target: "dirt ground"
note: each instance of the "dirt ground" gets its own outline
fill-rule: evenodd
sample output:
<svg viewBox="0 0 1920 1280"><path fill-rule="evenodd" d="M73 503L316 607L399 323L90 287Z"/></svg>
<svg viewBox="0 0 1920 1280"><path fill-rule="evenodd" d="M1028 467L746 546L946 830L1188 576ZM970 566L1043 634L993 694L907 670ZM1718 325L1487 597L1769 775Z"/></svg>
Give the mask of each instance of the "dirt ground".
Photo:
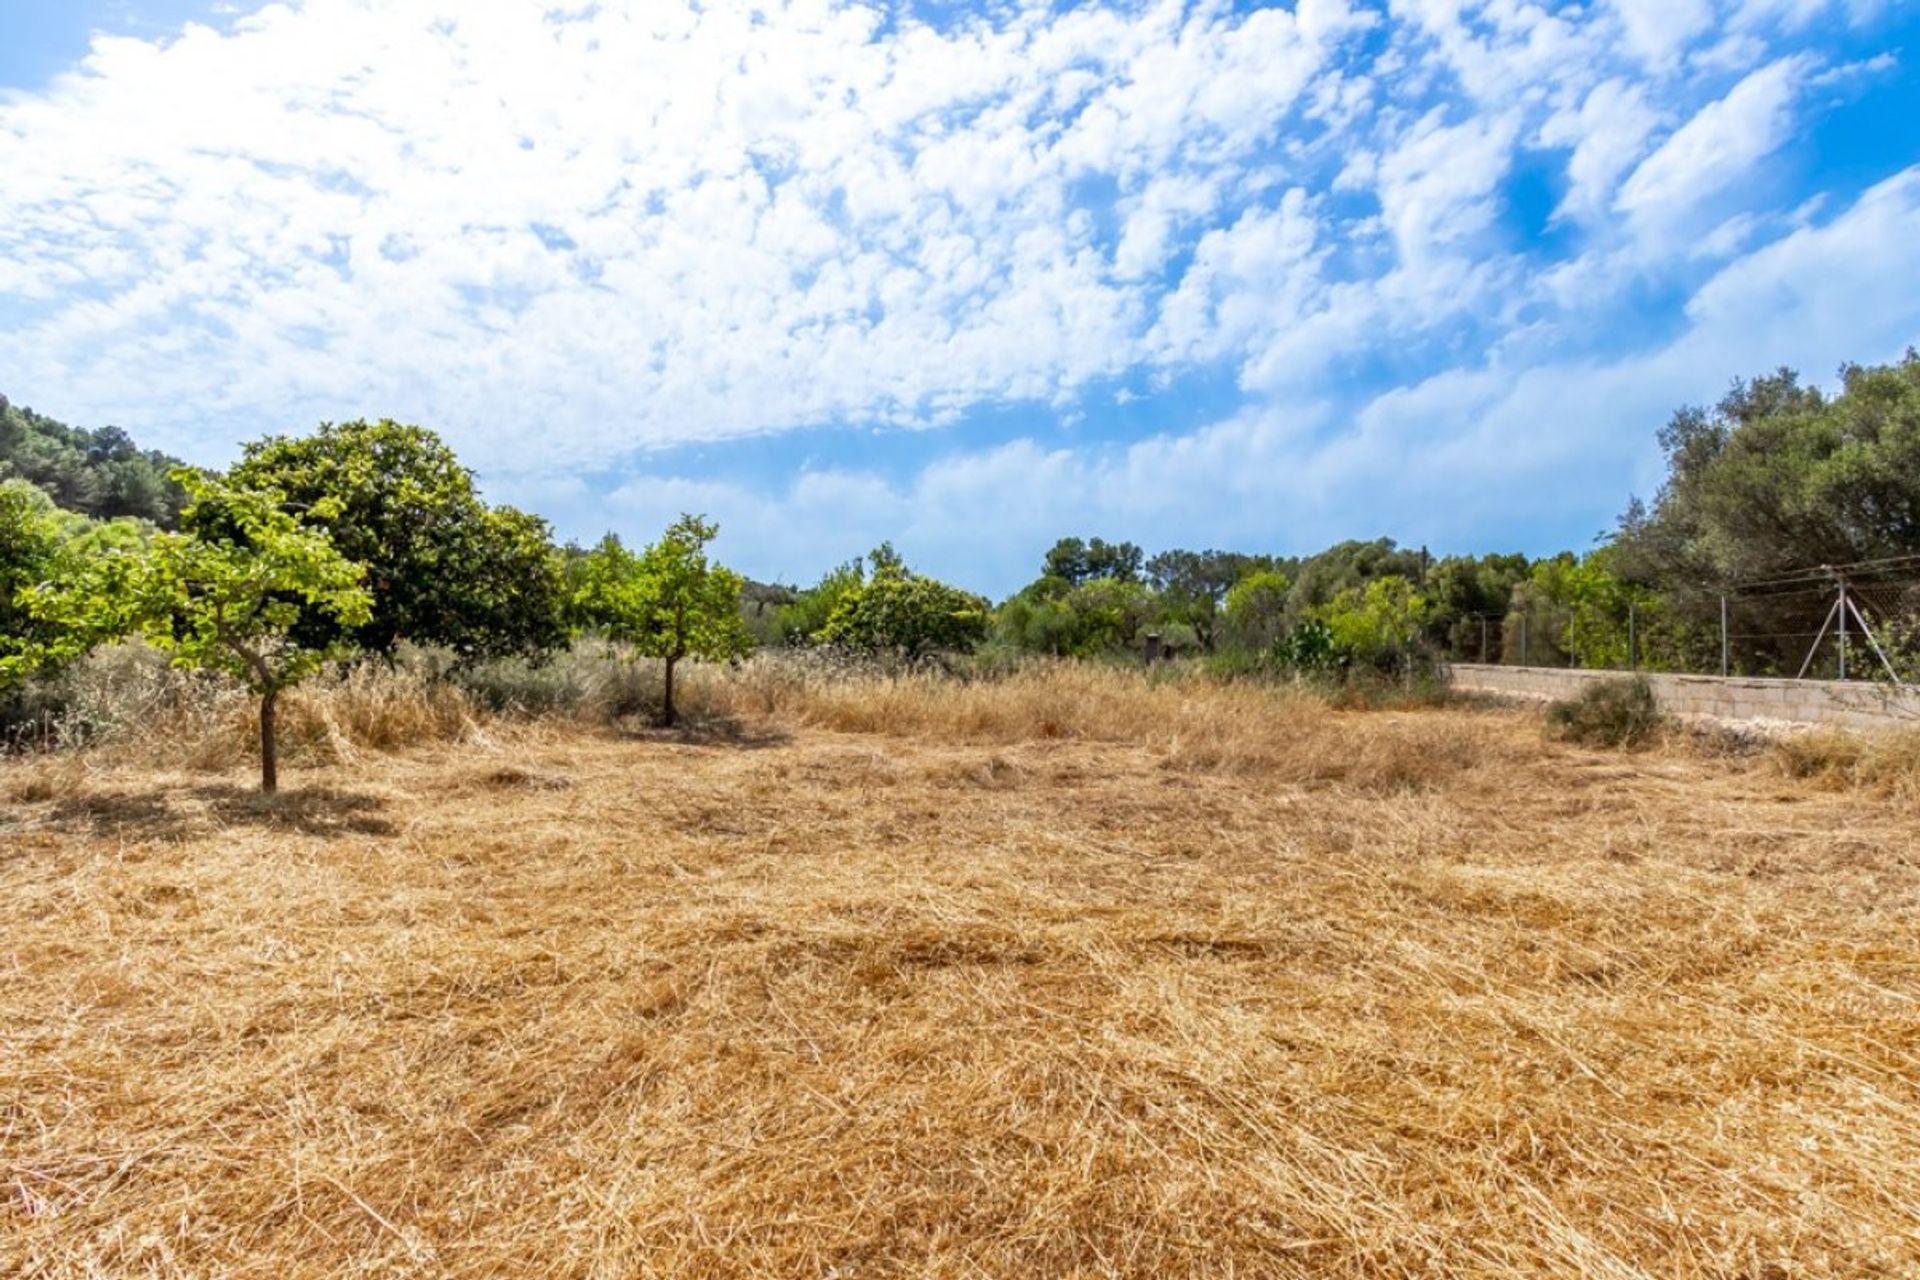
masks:
<svg viewBox="0 0 1920 1280"><path fill-rule="evenodd" d="M1236 763L1188 746L1050 736L995 742L847 733L767 722L713 738L494 727L472 741L293 772L279 801L249 795L247 772L169 772L74 757L0 765L0 1274L30 1276L1706 1277L1741 1280L1920 1275L1920 817L1901 805L1682 750L1616 755L1547 744L1524 714L1438 711L1327 713L1307 731L1276 722L1269 756ZM1307 768L1350 749L1366 769Z"/></svg>

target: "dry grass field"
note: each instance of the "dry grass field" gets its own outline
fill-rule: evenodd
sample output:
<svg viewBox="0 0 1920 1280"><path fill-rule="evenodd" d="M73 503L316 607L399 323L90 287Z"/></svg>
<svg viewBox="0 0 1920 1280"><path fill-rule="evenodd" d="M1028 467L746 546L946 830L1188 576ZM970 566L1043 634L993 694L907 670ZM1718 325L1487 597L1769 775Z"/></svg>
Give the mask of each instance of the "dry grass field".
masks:
<svg viewBox="0 0 1920 1280"><path fill-rule="evenodd" d="M753 670L703 679L732 723L679 736L428 714L419 746L373 751L351 708L306 710L334 759L293 770L278 802L252 797L245 761L174 745L0 763L0 1271L8 1276L273 1277L1657 1277L1753 1280L1920 1275L1920 804L1893 770L1873 786L1811 775L1832 753L1717 755L1681 742L1626 755L1545 742L1535 715L1454 709L1343 711L1284 692L1063 670L992 685L782 680Z"/></svg>

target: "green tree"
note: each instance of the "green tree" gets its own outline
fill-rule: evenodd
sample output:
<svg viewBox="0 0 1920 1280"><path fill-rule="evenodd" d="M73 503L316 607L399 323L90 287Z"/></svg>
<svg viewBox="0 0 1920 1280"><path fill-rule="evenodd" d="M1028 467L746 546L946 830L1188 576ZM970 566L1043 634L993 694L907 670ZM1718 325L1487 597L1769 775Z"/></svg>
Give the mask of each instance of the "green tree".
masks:
<svg viewBox="0 0 1920 1280"><path fill-rule="evenodd" d="M1830 600L1818 588L1804 595L1743 593L1736 586L1822 565L1842 565L1920 554L1920 353L1910 350L1901 361L1886 366L1845 368L1835 397L1803 384L1790 369L1739 383L1712 409L1684 408L1659 433L1669 473L1650 507L1633 502L1621 519L1614 570L1624 580L1653 588L1674 618L1696 638L1691 662L1716 662L1720 595L1730 593L1737 668L1794 671ZM1920 617L1920 604L1908 599L1897 606Z"/></svg>
<svg viewBox="0 0 1920 1280"><path fill-rule="evenodd" d="M322 612L299 620L294 633L303 643L320 649L343 641L373 653L390 653L398 640L449 647L467 658L545 654L566 643L566 588L561 557L552 545L547 522L509 507L489 507L476 494L472 475L432 430L383 420L326 424L306 438L270 437L249 445L229 476L235 488L279 491L300 522L326 532L343 556L365 566L373 604L370 616L350 628ZM203 530L218 531L224 519L216 504L202 502L187 516Z"/></svg>
<svg viewBox="0 0 1920 1280"><path fill-rule="evenodd" d="M1301 561L1295 574L1290 603L1290 617L1296 620L1305 618L1314 610L1331 602L1341 593L1349 589L1362 589L1374 578L1391 575L1416 583L1422 577L1423 557L1420 551L1400 548L1392 539L1382 538L1367 542L1347 540Z"/></svg>
<svg viewBox="0 0 1920 1280"><path fill-rule="evenodd" d="M782 612L797 603L801 595L799 589L783 584L762 582L744 577L741 590L740 609L743 626L755 647L783 644L787 639Z"/></svg>
<svg viewBox="0 0 1920 1280"><path fill-rule="evenodd" d="M1504 626L1503 651L1518 658L1522 649L1519 630L1524 618L1527 660L1600 669L1624 669L1634 664L1654 670L1686 666L1695 643L1686 622L1675 618L1667 601L1650 588L1624 578L1615 570L1620 557L1619 548L1607 545L1581 558L1568 553L1537 562L1528 578L1515 586Z"/></svg>
<svg viewBox="0 0 1920 1280"><path fill-rule="evenodd" d="M1527 580L1532 565L1528 558L1520 554L1491 554L1483 556L1446 556L1430 567L1422 592L1432 601L1433 610L1429 625L1430 635L1454 656L1479 655L1484 623L1499 628L1499 617L1507 611L1516 585ZM1505 651L1497 648L1488 654L1490 659Z"/></svg>
<svg viewBox="0 0 1920 1280"><path fill-rule="evenodd" d="M1411 673L1414 646L1429 616L1430 604L1405 577L1391 574L1373 578L1363 587L1348 587L1316 613L1328 627L1334 648L1373 665Z"/></svg>
<svg viewBox="0 0 1920 1280"><path fill-rule="evenodd" d="M1129 582L1139 580L1144 554L1136 544L1129 542L1109 543L1097 537L1087 541L1074 537L1060 539L1048 552L1043 563L1043 576L1057 577L1076 585L1095 579L1110 578Z"/></svg>
<svg viewBox="0 0 1920 1280"><path fill-rule="evenodd" d="M993 619L1003 640L1025 651L1061 656L1090 657L1134 650L1154 617L1155 601L1151 590L1142 582L1104 576L1075 583L1050 575L1036 580L1002 604Z"/></svg>
<svg viewBox="0 0 1920 1280"><path fill-rule="evenodd" d="M180 462L156 451L139 449L125 431L111 426L94 430L72 427L0 398L0 475L10 471L48 494L60 508L96 519L133 518L172 528L187 495L168 473Z"/></svg>
<svg viewBox="0 0 1920 1280"><path fill-rule="evenodd" d="M694 515L682 515L659 540L636 555L611 534L587 557L577 606L581 615L611 638L630 644L638 656L661 658L664 664L663 724L670 727L676 722L675 673L678 663L689 657L718 661L743 653L749 644L739 607L743 579L737 574L710 561L705 549L718 532L717 525Z"/></svg>
<svg viewBox="0 0 1920 1280"><path fill-rule="evenodd" d="M19 479L0 483L0 689L4 689L40 669L51 659L43 625L28 609L22 595L52 577L59 547L59 526L52 514L52 503L35 487Z"/></svg>
<svg viewBox="0 0 1920 1280"><path fill-rule="evenodd" d="M1094 656L1104 653L1136 651L1152 617L1154 602L1151 591L1144 583L1128 578L1103 576L1090 579L1076 587L1066 596L1065 602L1074 620L1074 635L1070 651L1078 656Z"/></svg>
<svg viewBox="0 0 1920 1280"><path fill-rule="evenodd" d="M1043 577L1006 600L994 612L993 625L1000 638L1013 648L1031 653L1063 656L1075 650L1077 617L1065 598L1074 590L1063 578Z"/></svg>
<svg viewBox="0 0 1920 1280"><path fill-rule="evenodd" d="M863 585L866 577L864 562L859 556L830 570L815 585L799 592L793 600L779 608L776 627L784 644L803 645L812 643L843 598Z"/></svg>
<svg viewBox="0 0 1920 1280"><path fill-rule="evenodd" d="M1252 573L1275 569L1279 564L1272 557L1225 551L1173 549L1159 553L1146 563L1147 578L1159 593L1157 622L1163 625L1184 624L1192 628L1202 647L1210 651L1214 646L1222 604L1235 584Z"/></svg>
<svg viewBox="0 0 1920 1280"><path fill-rule="evenodd" d="M910 570L885 545L869 557L875 567L869 579L843 594L816 638L822 643L878 657L887 656L913 662L939 651L970 651L986 637L990 608L986 600Z"/></svg>
<svg viewBox="0 0 1920 1280"><path fill-rule="evenodd" d="M55 672L110 636L100 634L98 626L83 617L65 622L36 614L31 606L37 590L58 582L88 563L144 548L152 528L135 519L93 520L79 513L60 510L42 490L23 480L0 481L0 690L30 677Z"/></svg>
<svg viewBox="0 0 1920 1280"><path fill-rule="evenodd" d="M1287 575L1277 570L1263 569L1251 573L1234 584L1225 595L1225 628L1233 643L1249 651L1267 651L1287 633L1287 612L1291 583Z"/></svg>
<svg viewBox="0 0 1920 1280"><path fill-rule="evenodd" d="M184 516L191 528L208 528L195 509L203 503L220 510L219 532L159 533L144 547L111 551L79 560L71 573L26 593L27 606L37 618L89 644L136 630L183 668L218 670L241 679L258 698L262 790L269 795L277 790L277 711L279 696L346 649L342 643L313 646L295 635L299 622L318 613L349 629L364 623L372 607L361 567L342 556L325 534L301 523L284 510L284 494L239 488L181 469L174 474L192 498Z"/></svg>

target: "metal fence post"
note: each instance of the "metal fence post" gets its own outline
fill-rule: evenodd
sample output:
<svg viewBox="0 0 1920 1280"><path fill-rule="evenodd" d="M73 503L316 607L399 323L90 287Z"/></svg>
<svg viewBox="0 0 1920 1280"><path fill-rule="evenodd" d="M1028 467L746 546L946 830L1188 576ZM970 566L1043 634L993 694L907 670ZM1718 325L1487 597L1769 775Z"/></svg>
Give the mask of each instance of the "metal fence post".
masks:
<svg viewBox="0 0 1920 1280"><path fill-rule="evenodd" d="M1721 675L1724 679L1730 675L1730 653L1728 601L1723 593L1720 598L1721 663Z"/></svg>
<svg viewBox="0 0 1920 1280"><path fill-rule="evenodd" d="M1488 652L1487 617L1483 614L1480 619L1480 663L1484 666L1487 662Z"/></svg>
<svg viewBox="0 0 1920 1280"><path fill-rule="evenodd" d="M1528 619L1527 615L1523 614L1520 621L1521 657L1521 666L1529 665L1529 650Z"/></svg>
<svg viewBox="0 0 1920 1280"><path fill-rule="evenodd" d="M1847 592L1845 579L1841 577L1839 581L1838 614L1838 675L1840 680L1845 681L1848 677L1848 667Z"/></svg>
<svg viewBox="0 0 1920 1280"><path fill-rule="evenodd" d="M1637 606L1630 601L1629 610L1629 670L1637 671L1638 661L1637 638Z"/></svg>

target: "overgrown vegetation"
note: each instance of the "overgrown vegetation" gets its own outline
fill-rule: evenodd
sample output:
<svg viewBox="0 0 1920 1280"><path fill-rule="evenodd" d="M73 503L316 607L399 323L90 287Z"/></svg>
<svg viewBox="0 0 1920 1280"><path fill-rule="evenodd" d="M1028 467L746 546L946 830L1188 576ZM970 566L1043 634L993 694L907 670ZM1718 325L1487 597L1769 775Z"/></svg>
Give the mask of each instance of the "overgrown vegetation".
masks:
<svg viewBox="0 0 1920 1280"><path fill-rule="evenodd" d="M1659 731L1663 720L1650 684L1644 677L1599 679L1586 683L1575 697L1550 702L1545 711L1549 728L1559 737L1582 744L1617 748L1644 745Z"/></svg>

